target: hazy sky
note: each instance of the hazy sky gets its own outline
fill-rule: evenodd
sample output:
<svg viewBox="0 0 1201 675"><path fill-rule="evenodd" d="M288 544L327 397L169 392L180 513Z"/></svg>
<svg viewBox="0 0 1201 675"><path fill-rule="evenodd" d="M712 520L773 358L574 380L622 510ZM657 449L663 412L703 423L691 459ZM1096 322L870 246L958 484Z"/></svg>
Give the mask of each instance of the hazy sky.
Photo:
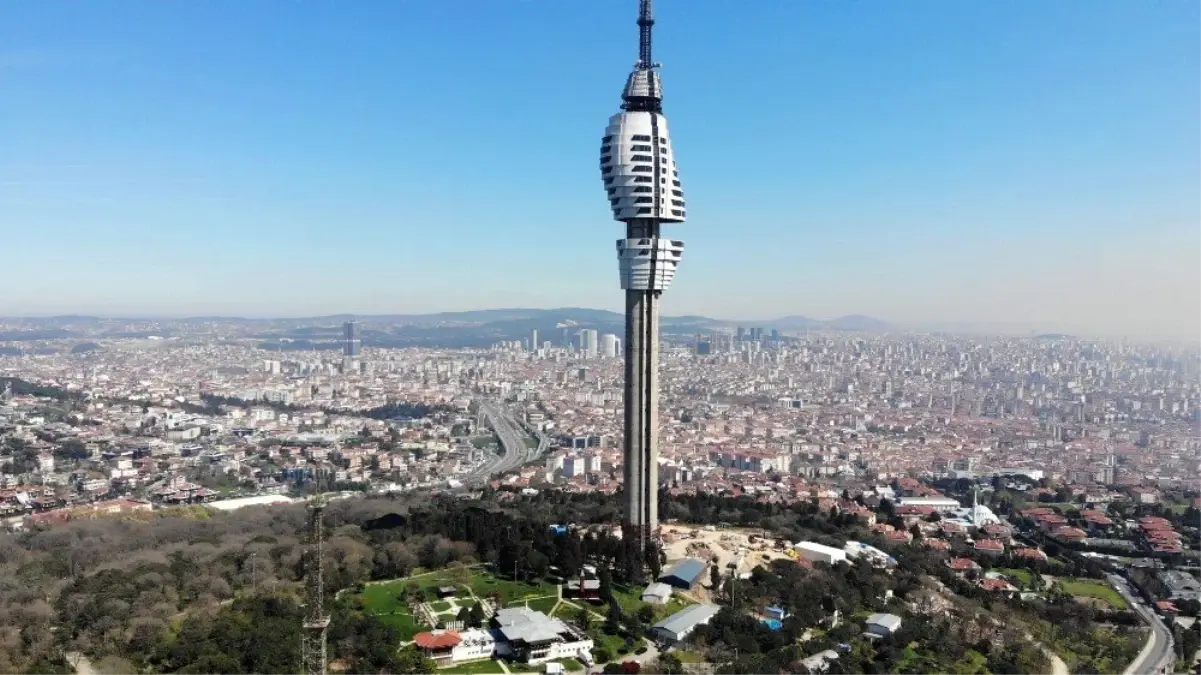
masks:
<svg viewBox="0 0 1201 675"><path fill-rule="evenodd" d="M139 1L79 3L48 1L0 5L0 314L202 314L283 315L430 311L519 306L621 307L614 243L623 228L612 220L598 172L598 143L636 55L636 0ZM898 322L979 322L1138 336L1197 336L1201 319L1201 10L1194 0L958 1L658 0L655 55L665 66L666 105L689 205L689 222L666 231L688 243L681 271L665 299L665 311L735 318L863 313Z"/></svg>

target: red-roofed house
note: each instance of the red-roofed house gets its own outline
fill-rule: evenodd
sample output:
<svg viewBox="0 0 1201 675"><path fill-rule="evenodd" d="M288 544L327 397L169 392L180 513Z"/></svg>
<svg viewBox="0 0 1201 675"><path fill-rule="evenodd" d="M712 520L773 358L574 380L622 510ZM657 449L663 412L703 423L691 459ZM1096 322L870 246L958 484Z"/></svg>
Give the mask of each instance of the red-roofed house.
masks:
<svg viewBox="0 0 1201 675"><path fill-rule="evenodd" d="M951 546L950 542L942 539L934 538L926 538L924 541L925 546L931 549L943 552L946 552L950 550Z"/></svg>
<svg viewBox="0 0 1201 675"><path fill-rule="evenodd" d="M978 581L977 584L986 591L1005 594L1012 594L1016 593L1020 590L1004 579L996 578L986 578Z"/></svg>
<svg viewBox="0 0 1201 675"><path fill-rule="evenodd" d="M439 662L439 665L448 665L452 660L454 648L463 640L457 631L449 630L436 630L418 633L414 638L414 643L424 652L427 657Z"/></svg>
<svg viewBox="0 0 1201 675"><path fill-rule="evenodd" d="M1051 531L1051 536L1064 541L1075 542L1081 542L1087 538L1087 533L1078 528L1069 526L1059 526Z"/></svg>
<svg viewBox="0 0 1201 675"><path fill-rule="evenodd" d="M968 577L973 577L980 572L980 565L970 558L956 557L958 558L952 558L947 562L948 567L961 576Z"/></svg>
<svg viewBox="0 0 1201 675"><path fill-rule="evenodd" d="M1041 549L1029 547L1015 549L1013 552L1014 555L1021 558L1031 560L1045 562L1047 561L1047 555Z"/></svg>
<svg viewBox="0 0 1201 675"><path fill-rule="evenodd" d="M1002 555L1005 549L1003 542L993 539L982 539L976 541L974 545L974 550L994 557Z"/></svg>

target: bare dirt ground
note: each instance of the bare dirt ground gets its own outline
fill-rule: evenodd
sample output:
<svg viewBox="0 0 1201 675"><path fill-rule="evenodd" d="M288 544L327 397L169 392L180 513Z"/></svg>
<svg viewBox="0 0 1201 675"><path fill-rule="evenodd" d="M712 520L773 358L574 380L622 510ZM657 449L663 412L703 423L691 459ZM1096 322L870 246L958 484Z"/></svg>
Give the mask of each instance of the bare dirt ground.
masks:
<svg viewBox="0 0 1201 675"><path fill-rule="evenodd" d="M762 532L754 529L721 528L711 529L681 525L663 525L662 530L666 541L664 547L669 563L687 557L698 557L711 562L715 557L720 568L725 572L731 563L735 563L737 573L749 572L755 567L773 560L789 558L784 550L776 550L774 546L775 537L761 538Z"/></svg>

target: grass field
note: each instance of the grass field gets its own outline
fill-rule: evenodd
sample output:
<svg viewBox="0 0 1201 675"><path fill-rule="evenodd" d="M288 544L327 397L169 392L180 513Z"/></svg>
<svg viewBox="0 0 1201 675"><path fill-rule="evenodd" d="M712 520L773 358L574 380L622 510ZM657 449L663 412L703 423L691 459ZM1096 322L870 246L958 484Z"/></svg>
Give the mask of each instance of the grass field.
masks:
<svg viewBox="0 0 1201 675"><path fill-rule="evenodd" d="M451 603L434 599L437 587L452 585L461 589L455 602L460 606L470 606L474 604L469 598L468 589L478 597L485 597L494 591L502 593L506 606L521 604L528 600L534 609L549 612L556 600L556 587L548 582L527 583L498 578L488 571L478 568L453 568L367 586L360 596L364 609L380 617L382 621L394 626L400 631L402 640L409 640L417 633L429 628L409 612L407 603L400 600L401 591L423 591L435 612L447 612Z"/></svg>
<svg viewBox="0 0 1201 675"><path fill-rule="evenodd" d="M678 649L672 652L682 663L704 663L704 656L701 654L693 651Z"/></svg>
<svg viewBox="0 0 1201 675"><path fill-rule="evenodd" d="M489 659L487 660L475 661L457 664L435 671L438 673L444 673L448 675L500 675L504 672L501 666L494 660Z"/></svg>
<svg viewBox="0 0 1201 675"><path fill-rule="evenodd" d="M553 596L538 598L532 600L526 601L526 603L530 609L550 614L555 607L558 601L557 597Z"/></svg>
<svg viewBox="0 0 1201 675"><path fill-rule="evenodd" d="M484 571L478 571L472 575L469 585L477 597L484 597L494 591L499 591L504 597L506 603L511 604L530 599L557 595L557 590L553 584L543 581L533 584L502 579Z"/></svg>
<svg viewBox="0 0 1201 675"><path fill-rule="evenodd" d="M1029 589L1033 579L1033 574L1030 570L1009 568L995 568L994 571L1004 575L1016 581L1018 585L1024 589Z"/></svg>
<svg viewBox="0 0 1201 675"><path fill-rule="evenodd" d="M895 664L890 672L910 673L923 672L932 672L937 665L941 654L936 654L922 648L919 643L915 642L908 645L902 652L900 660ZM940 670L934 672L951 672L963 675L983 675L989 673L987 666L987 657L983 654L970 648L964 655L947 670Z"/></svg>
<svg viewBox="0 0 1201 675"><path fill-rule="evenodd" d="M625 639L619 635L611 635L603 632L600 626L594 625L589 632L589 636L594 640L594 650L603 648L609 651L612 660L616 661L619 660L619 650L624 649Z"/></svg>
<svg viewBox="0 0 1201 675"><path fill-rule="evenodd" d="M1074 578L1059 578L1058 580L1067 594L1080 598L1094 598L1108 603L1111 608L1118 610L1128 609L1128 605L1118 592L1105 582Z"/></svg>

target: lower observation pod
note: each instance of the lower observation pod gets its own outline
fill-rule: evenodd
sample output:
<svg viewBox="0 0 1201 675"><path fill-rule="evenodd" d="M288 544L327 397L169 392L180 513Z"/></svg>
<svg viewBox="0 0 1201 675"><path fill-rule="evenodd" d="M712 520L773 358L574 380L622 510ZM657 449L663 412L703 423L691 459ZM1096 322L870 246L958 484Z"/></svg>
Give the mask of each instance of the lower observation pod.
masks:
<svg viewBox="0 0 1201 675"><path fill-rule="evenodd" d="M657 237L647 238L621 239L616 242L618 252L622 290L665 292L670 286L682 257L684 242Z"/></svg>

